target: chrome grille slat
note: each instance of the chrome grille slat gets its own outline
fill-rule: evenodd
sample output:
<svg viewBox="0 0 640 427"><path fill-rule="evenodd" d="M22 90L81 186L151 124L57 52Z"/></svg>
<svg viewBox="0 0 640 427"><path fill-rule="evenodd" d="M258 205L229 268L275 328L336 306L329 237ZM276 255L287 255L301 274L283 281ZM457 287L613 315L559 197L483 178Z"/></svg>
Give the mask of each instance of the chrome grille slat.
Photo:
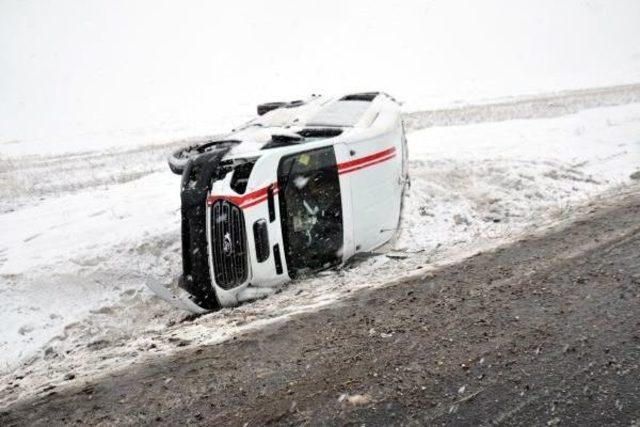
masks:
<svg viewBox="0 0 640 427"><path fill-rule="evenodd" d="M216 284L224 289L230 289L240 285L246 281L248 274L246 244L246 232L243 215L239 208L225 200L218 200L213 205L211 211L211 247L213 252L211 255L213 263L214 277Z"/></svg>

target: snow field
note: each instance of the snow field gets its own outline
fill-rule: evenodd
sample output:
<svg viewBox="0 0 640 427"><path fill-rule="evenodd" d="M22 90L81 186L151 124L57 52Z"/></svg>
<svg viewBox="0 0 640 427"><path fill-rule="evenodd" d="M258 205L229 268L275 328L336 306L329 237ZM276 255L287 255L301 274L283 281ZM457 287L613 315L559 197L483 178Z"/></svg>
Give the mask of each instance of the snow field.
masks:
<svg viewBox="0 0 640 427"><path fill-rule="evenodd" d="M563 117L424 129L408 134L412 183L406 202L402 231L394 245L392 258L382 254L353 262L342 270L295 282L266 299L183 322L185 314L155 297L144 285L149 279L168 283L180 270L178 177L168 171L161 156L151 156L150 172L137 179L51 193L0 215L0 320L5 325L0 336L0 371L6 379L29 372L18 389L0 391L6 402L50 384L60 383L69 371L82 379L159 354L174 351L177 345L199 345L218 342L246 330L335 302L359 288L385 285L412 274L422 274L440 263L453 261L480 249L489 248L570 217L573 209L594 197L631 183L630 175L640 169L640 103L623 106L594 109ZM106 158L104 168L116 175L121 168L120 157Z"/></svg>

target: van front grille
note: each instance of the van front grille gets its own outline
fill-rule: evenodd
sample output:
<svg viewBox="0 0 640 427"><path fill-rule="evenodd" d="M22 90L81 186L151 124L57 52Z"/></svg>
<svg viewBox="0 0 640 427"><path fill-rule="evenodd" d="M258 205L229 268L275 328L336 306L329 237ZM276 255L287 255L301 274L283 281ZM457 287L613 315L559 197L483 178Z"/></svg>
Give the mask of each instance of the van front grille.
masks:
<svg viewBox="0 0 640 427"><path fill-rule="evenodd" d="M211 206L211 241L214 278L217 285L224 289L230 289L240 285L246 281L248 274L247 270L246 231L242 211L236 206L224 200L218 200Z"/></svg>

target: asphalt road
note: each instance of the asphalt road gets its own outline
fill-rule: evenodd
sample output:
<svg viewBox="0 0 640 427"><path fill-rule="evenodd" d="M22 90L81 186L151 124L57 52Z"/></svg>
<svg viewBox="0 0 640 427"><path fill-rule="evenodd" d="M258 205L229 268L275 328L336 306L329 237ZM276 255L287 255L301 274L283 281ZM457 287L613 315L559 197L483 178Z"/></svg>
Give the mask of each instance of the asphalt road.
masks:
<svg viewBox="0 0 640 427"><path fill-rule="evenodd" d="M47 395L17 403L0 413L0 425L119 424L288 425L489 425L638 425L640 418L640 192L635 191L606 208L597 208L569 225L466 260L410 281L394 283L385 288L360 292L338 305L257 331L251 332L226 343L184 351L115 373L90 385L52 392Z"/></svg>

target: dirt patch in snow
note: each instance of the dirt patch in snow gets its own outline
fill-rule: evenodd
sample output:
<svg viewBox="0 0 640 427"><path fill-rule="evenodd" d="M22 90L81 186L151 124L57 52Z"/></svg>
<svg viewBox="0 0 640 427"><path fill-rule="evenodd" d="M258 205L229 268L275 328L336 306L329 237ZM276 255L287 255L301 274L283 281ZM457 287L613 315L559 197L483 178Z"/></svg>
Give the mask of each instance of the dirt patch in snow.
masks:
<svg viewBox="0 0 640 427"><path fill-rule="evenodd" d="M16 213L5 213L7 232L31 224L13 247L0 247L0 267L32 260L15 254L42 254L52 250L67 257L2 275L0 290L4 320L12 333L0 340L0 348L15 349L23 354L4 352L6 366L0 362L0 380L8 386L0 387L0 406L64 384L78 384L109 373L115 368L145 362L149 358L170 354L183 347L207 345L231 340L240 333L331 305L358 290L383 287L403 276L418 274L483 248L488 249L572 217L577 209L601 193L611 195L627 183L606 180L606 175L589 173L593 163L563 157L556 161L533 156L526 159L503 158L492 153L475 159L446 153L419 152L417 143L437 142L443 135L410 134L413 185L408 197L402 233L390 257L382 253L356 260L339 271L325 272L314 278L295 282L267 299L194 319L155 298L144 286L147 279L169 282L180 270L177 193L178 178L162 173L145 173L166 166L162 149L143 150L107 159L93 158L96 174L107 177L131 173L126 158L142 161L139 172L147 175L132 182L110 184L98 179L82 190L82 167L74 173L47 188L36 190L26 199L33 208L34 218L22 216L25 211L16 206ZM632 105L622 118L606 110L594 112L612 123L603 127L605 134L619 132L623 139L635 132ZM63 216L50 226L34 232L33 226L60 212L71 203L86 210L73 217L73 227L65 228L70 220ZM568 129L551 141L563 141L572 134L578 142L594 140L588 127L577 133L574 122L544 125ZM605 154L628 160L632 148L619 146L622 142L607 146ZM54 161L32 176L34 182L52 173L60 166ZM123 239L96 240L125 230ZM466 145L469 135L455 134L452 139ZM80 246L63 246L84 236ZM500 152L504 134L493 147ZM39 206L51 206L43 218ZM504 133L510 138L519 134L511 129ZM23 376L18 387L11 378ZM596 156L596 163L609 165ZM444 131L458 132L451 126ZM619 102L630 99L620 95Z"/></svg>
<svg viewBox="0 0 640 427"><path fill-rule="evenodd" d="M636 190L608 201L606 209L594 207L577 221L443 268L431 270L383 288L359 291L339 304L241 335L223 345L195 346L185 341L175 355L157 358L140 367L122 370L108 377L63 388L52 386L42 390L39 397L6 408L0 415L2 425L83 423L88 424L136 424L142 421L162 424L233 425L324 425L525 424L546 425L582 423L632 425L638 421L640 384L639 324L640 314L640 195ZM25 377L15 377L10 383L18 388Z"/></svg>

